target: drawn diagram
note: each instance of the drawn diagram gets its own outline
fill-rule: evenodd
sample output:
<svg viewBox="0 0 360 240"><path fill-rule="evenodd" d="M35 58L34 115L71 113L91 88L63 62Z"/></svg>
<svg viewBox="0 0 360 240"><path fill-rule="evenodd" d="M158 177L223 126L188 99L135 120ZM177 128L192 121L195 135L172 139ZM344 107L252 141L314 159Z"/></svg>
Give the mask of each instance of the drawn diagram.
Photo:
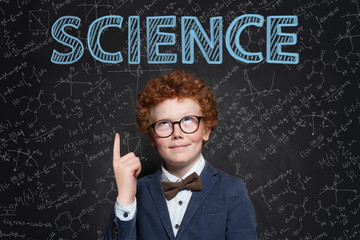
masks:
<svg viewBox="0 0 360 240"><path fill-rule="evenodd" d="M49 29L49 11L47 10L30 10L29 13L29 30L32 31L46 31L46 33Z"/></svg>
<svg viewBox="0 0 360 240"><path fill-rule="evenodd" d="M62 169L62 179L63 183L81 183L83 180L83 164L80 162L63 162Z"/></svg>

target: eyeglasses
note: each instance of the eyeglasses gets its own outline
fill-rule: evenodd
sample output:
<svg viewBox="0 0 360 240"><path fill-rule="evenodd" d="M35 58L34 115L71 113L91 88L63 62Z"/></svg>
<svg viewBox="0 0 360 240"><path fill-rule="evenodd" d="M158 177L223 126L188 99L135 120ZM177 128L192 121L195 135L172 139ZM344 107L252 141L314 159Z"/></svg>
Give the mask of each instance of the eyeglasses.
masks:
<svg viewBox="0 0 360 240"><path fill-rule="evenodd" d="M174 130L174 124L179 124L180 129L184 132L184 133L189 134L193 133L197 131L199 127L201 119L204 118L201 116L189 115L184 117L179 121L175 121L171 122L170 120L159 120L149 126L152 127L154 131L159 137L164 138L168 137L173 134Z"/></svg>

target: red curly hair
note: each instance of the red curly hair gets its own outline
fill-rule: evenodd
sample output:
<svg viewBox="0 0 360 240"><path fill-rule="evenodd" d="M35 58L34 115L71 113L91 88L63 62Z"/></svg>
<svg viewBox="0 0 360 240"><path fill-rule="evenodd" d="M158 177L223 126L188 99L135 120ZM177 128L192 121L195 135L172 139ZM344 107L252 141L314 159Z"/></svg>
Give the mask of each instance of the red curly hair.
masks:
<svg viewBox="0 0 360 240"><path fill-rule="evenodd" d="M151 128L149 127L152 123L151 112L152 107L168 99L172 99L177 98L181 99L185 98L189 98L199 104L205 125L207 128L211 129L217 125L218 119L218 111L217 113L215 98L212 89L206 85L203 79L197 77L190 73L186 73L182 70L176 70L170 73L148 81L146 86L139 94L137 98L136 118L138 125L140 131L146 134L149 134Z"/></svg>

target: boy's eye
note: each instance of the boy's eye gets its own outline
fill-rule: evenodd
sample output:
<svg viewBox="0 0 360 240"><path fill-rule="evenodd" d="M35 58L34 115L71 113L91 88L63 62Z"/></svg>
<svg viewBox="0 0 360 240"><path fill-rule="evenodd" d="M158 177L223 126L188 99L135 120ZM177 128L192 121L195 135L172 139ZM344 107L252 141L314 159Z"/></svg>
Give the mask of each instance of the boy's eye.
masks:
<svg viewBox="0 0 360 240"><path fill-rule="evenodd" d="M192 123L194 120L195 119L191 116L186 116L182 119L184 123Z"/></svg>
<svg viewBox="0 0 360 240"><path fill-rule="evenodd" d="M162 128L170 126L171 123L168 121L161 121L157 123L157 126Z"/></svg>

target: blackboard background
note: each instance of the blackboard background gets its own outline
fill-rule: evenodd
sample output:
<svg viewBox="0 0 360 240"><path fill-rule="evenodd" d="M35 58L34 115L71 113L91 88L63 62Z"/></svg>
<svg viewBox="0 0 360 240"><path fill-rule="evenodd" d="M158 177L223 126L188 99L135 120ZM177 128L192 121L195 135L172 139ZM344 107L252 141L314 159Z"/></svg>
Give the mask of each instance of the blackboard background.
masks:
<svg viewBox="0 0 360 240"><path fill-rule="evenodd" d="M160 165L160 159L145 137L137 129L134 116L136 94L149 79L179 68L203 78L214 89L220 115L219 124L203 148L204 157L217 168L244 179L256 210L259 239L360 239L359 213L360 209L359 182L360 155L359 146L360 113L359 75L360 53L359 49L360 15L358 0L270 1L192 1L100 1L0 0L1 67L0 86L0 167L0 237L7 239L101 239L116 196L116 187L112 169L112 145L115 132L121 133L121 154L133 151L141 158L144 175L154 171ZM196 46L195 64L181 64L180 16L198 16L205 30L209 30L209 17L222 15L225 32L232 20L241 15L255 13L266 17L271 15L298 15L298 27L283 28L284 32L297 33L297 45L285 47L285 51L299 53L300 60L298 65L271 64L264 62L257 64L245 64L232 58L224 46L223 64L208 65ZM52 51L66 52L67 48L52 39L50 28L60 16L71 15L81 17L80 29L68 29L69 34L79 37L86 47L87 31L92 21L109 13L124 16L123 29L109 29L102 34L101 43L106 51L122 51L124 62L114 65L94 61L87 48L79 61L70 65L57 65L50 62ZM164 47L161 50L178 54L178 64L148 64L146 53L146 16L177 15L177 26L163 30L177 34L176 46ZM127 65L127 16L139 15L141 23L141 64ZM244 48L254 52L261 51L265 58L266 42L266 22L262 28L250 27L240 37Z"/></svg>

